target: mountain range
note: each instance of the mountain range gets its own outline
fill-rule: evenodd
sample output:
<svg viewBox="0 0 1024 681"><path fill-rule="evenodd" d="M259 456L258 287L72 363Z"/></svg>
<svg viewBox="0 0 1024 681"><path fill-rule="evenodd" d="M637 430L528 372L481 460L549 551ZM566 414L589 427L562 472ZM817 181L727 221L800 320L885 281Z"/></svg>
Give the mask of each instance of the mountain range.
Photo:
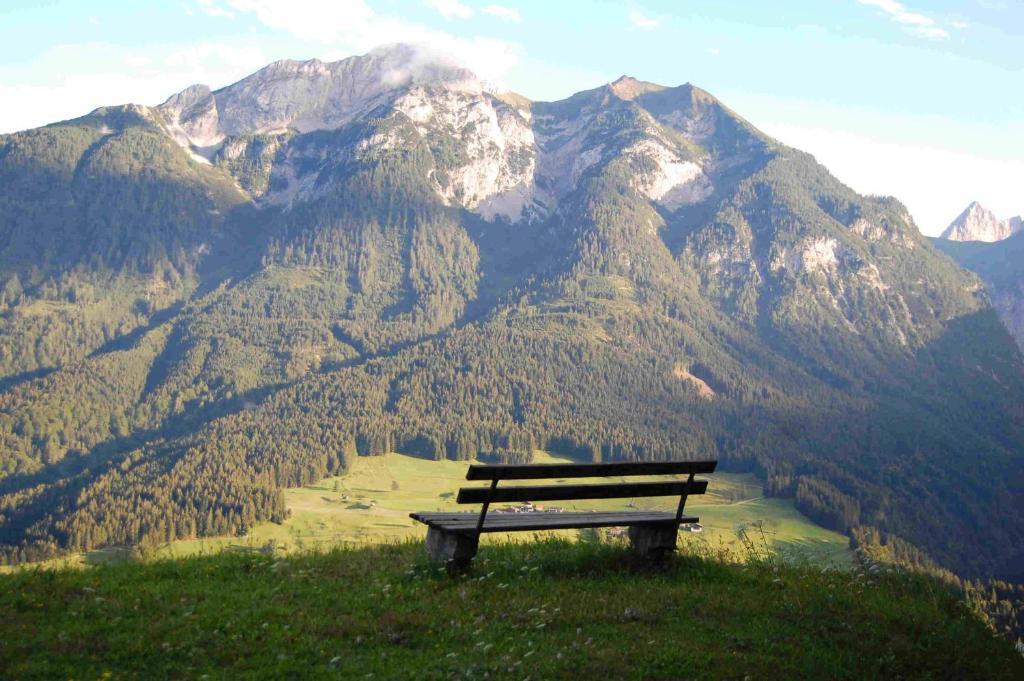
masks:
<svg viewBox="0 0 1024 681"><path fill-rule="evenodd" d="M0 139L0 547L6 561L32 560L71 550L237 532L287 514L281 491L341 471L353 457L393 450L432 458L526 460L536 446L590 460L716 457L727 469L757 472L772 495L789 496L813 519L911 563L938 566L968 576L1024 574L1024 517L1008 512L1024 502L1024 359L988 301L983 284L924 239L898 200L857 195L809 156L770 138L706 91L689 84L670 88L626 77L553 103L491 89L460 65L400 44L334 63L279 61L220 91L193 85L157 106L122 105Z"/></svg>

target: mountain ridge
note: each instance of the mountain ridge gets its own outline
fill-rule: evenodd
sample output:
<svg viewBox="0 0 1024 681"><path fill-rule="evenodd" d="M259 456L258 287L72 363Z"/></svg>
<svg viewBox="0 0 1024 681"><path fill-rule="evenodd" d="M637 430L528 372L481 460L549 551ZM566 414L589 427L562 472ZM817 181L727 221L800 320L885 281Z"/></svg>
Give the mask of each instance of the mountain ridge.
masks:
<svg viewBox="0 0 1024 681"><path fill-rule="evenodd" d="M237 153L237 145L256 135L284 136L290 128L299 134L338 128L377 106L390 107L409 116L422 135L457 132L468 124L491 129L485 143L503 151L508 158L486 155L454 169L454 187L445 187L444 178L438 182L440 193L489 219L502 215L513 221L543 217L569 188L561 185L552 191L537 186L535 173L577 177L593 159L586 156L575 158L576 167L565 173L566 156L577 151L571 138L566 148L557 129L541 140L543 127L530 125L536 117L557 119L565 109L557 103L531 102L520 96L491 91L468 70L417 59L415 69L398 66L417 53L406 46L395 46L334 63L279 61L233 84L212 92L205 86L191 86L155 109L163 115L178 144L210 162L229 143L228 155ZM688 200L686 183L706 184L700 169L680 150L656 138L636 151L655 160L660 175L647 190L661 199L675 190L666 200L674 207ZM566 102L591 100L590 107L605 105L604 92L626 103L634 99L666 92L686 92L692 106L720 106L716 99L688 84L673 89L624 77L617 81L570 97ZM699 121L678 132L685 136L704 139L711 131L695 128L706 121ZM289 115L274 112L274 100L284 88ZM311 111L294 105L295 91L313 99ZM358 83L358 87L348 86L339 96L336 72ZM437 105L436 88L446 91L448 110L430 110ZM692 190L697 198L708 188L695 185ZM247 109L237 103L244 98L256 103ZM656 123L672 127L671 115ZM524 114L527 103L530 122ZM319 82L328 76L327 86Z"/></svg>

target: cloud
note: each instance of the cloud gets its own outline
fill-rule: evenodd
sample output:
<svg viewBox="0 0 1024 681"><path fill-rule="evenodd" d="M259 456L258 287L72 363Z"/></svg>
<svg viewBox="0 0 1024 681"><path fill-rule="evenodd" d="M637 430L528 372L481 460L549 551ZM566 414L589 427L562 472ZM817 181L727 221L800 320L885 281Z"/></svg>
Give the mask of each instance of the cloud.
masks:
<svg viewBox="0 0 1024 681"><path fill-rule="evenodd" d="M707 53L713 56L718 56L722 53L721 52L720 48L716 47L710 47L706 49Z"/></svg>
<svg viewBox="0 0 1024 681"><path fill-rule="evenodd" d="M435 10L448 20L455 19L467 19L473 16L474 12L472 8L456 0L422 0L422 4Z"/></svg>
<svg viewBox="0 0 1024 681"><path fill-rule="evenodd" d="M462 38L394 17L377 13L362 0L226 0L232 9L239 13L249 14L269 28L286 33L302 40L321 43L326 50L321 56L328 59L337 59L368 51L378 46L402 42L430 48L453 57L458 63L470 65L479 77L498 84L503 76L522 59L523 48L509 42L487 38Z"/></svg>
<svg viewBox="0 0 1024 681"><path fill-rule="evenodd" d="M972 200L977 200L1000 216L1018 215L1024 208L1020 199L1019 178L1024 177L1024 159L989 158L961 151L932 146L886 141L846 131L776 123L759 126L766 132L788 144L811 153L842 181L861 193L893 195L906 204L923 234L938 235Z"/></svg>
<svg viewBox="0 0 1024 681"><path fill-rule="evenodd" d="M217 88L239 80L272 60L256 43L178 43L171 45L149 45L136 48L103 43L79 43L53 47L27 64L0 65L0 102L16 102L20 105L0 107L0 135L82 115L100 106L132 102L153 105L189 85L201 82ZM376 47L401 42L424 47L421 54L440 53L470 67L479 76L500 90L503 76L525 58L524 50L517 44L489 38L463 38L374 12L363 0L197 0L182 7L191 17L210 10L217 16L254 19L271 30L303 42L314 55L333 60L367 52Z"/></svg>
<svg viewBox="0 0 1024 681"><path fill-rule="evenodd" d="M877 8L886 14L894 22L907 26L910 32L921 37L932 39L944 39L949 38L949 32L938 26L936 21L932 18L923 14L908 10L902 3L895 0L857 0L860 4Z"/></svg>
<svg viewBox="0 0 1024 681"><path fill-rule="evenodd" d="M231 7L238 12L253 15L259 22L272 29L283 31L300 39L328 43L336 40L345 33L359 31L376 16L372 9L362 0L339 0L335 2L328 0L226 0Z"/></svg>
<svg viewBox="0 0 1024 681"><path fill-rule="evenodd" d="M517 9L495 4L491 4L484 7L480 10L482 13L494 16L513 23L520 23L522 19L520 14Z"/></svg>
<svg viewBox="0 0 1024 681"><path fill-rule="evenodd" d="M662 17L653 17L646 15L638 9L632 9L629 13L629 20L634 27L643 30L653 30L659 27L662 22Z"/></svg>
<svg viewBox="0 0 1024 681"><path fill-rule="evenodd" d="M911 32L918 36L930 39L943 40L949 38L950 34L945 30L939 27L929 26L919 26L911 29Z"/></svg>
<svg viewBox="0 0 1024 681"><path fill-rule="evenodd" d="M421 4L435 10L447 20L458 19L470 19L477 11L458 0L421 0ZM514 23L521 23L521 15L517 9L497 4L491 4L479 9L481 13L486 14Z"/></svg>
<svg viewBox="0 0 1024 681"><path fill-rule="evenodd" d="M151 47L142 52L105 43L94 43L59 45L45 52L34 64L32 83L18 82L21 77L16 70L0 68L0 101L19 102L22 106L8 106L0 109L0 133L13 132L83 115L100 106L133 103L154 105L191 84L202 83L217 87L236 81L267 63L268 59L259 47L251 46L235 47L218 43L203 43L163 50ZM73 71L67 68L68 63L77 65Z"/></svg>
<svg viewBox="0 0 1024 681"><path fill-rule="evenodd" d="M198 0L198 4L201 11L207 15L212 17L233 18L233 13L220 7L215 4L215 0Z"/></svg>

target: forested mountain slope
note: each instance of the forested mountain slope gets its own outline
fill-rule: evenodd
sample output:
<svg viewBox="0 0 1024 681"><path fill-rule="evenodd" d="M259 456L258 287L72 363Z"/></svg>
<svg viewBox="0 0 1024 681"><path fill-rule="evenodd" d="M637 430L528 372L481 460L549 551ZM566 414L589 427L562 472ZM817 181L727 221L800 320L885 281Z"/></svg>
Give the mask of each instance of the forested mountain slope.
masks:
<svg viewBox="0 0 1024 681"><path fill-rule="evenodd" d="M988 287L992 302L1001 319L1022 348L1024 348L1024 233L1018 232L1007 238L993 242L958 242L941 238L932 240L935 246L947 254L963 267L977 273Z"/></svg>
<svg viewBox="0 0 1024 681"><path fill-rule="evenodd" d="M937 562L964 575L1021 574L1024 518L1004 510L1021 507L1024 472L1024 362L975 280L922 238L897 200L857 196L807 155L770 139L706 92L689 85L667 88L626 78L551 104L489 91L464 68L418 59L411 48L398 46L340 62L279 62L226 89L190 88L159 107L112 108L36 131L0 137L0 175L44 180L0 183L0 227L5 391L0 397L0 541L9 560L70 549L235 531L284 513L280 490L340 470L349 456L395 450L435 457L499 456L517 461L539 446L592 459L716 456L729 467L758 470L774 494L793 495L805 513L864 542L883 542L909 561Z"/></svg>

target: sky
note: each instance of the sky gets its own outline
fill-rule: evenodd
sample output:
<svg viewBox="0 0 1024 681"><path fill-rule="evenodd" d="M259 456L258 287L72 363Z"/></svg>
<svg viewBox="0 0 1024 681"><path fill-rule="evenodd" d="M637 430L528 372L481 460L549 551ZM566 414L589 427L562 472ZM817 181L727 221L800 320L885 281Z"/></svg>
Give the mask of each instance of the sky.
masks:
<svg viewBox="0 0 1024 681"><path fill-rule="evenodd" d="M923 233L936 235L974 199L1004 218L1024 213L1024 0L646 0L642 1L333 0L0 0L0 134L82 115L99 106L131 102L151 105L195 82L220 88L277 59L340 59L388 43L409 42L448 52L486 79L536 100L559 99L625 75L668 85L691 82L711 92L752 123L787 144L811 152L840 179L861 193L892 195L906 203Z"/></svg>

